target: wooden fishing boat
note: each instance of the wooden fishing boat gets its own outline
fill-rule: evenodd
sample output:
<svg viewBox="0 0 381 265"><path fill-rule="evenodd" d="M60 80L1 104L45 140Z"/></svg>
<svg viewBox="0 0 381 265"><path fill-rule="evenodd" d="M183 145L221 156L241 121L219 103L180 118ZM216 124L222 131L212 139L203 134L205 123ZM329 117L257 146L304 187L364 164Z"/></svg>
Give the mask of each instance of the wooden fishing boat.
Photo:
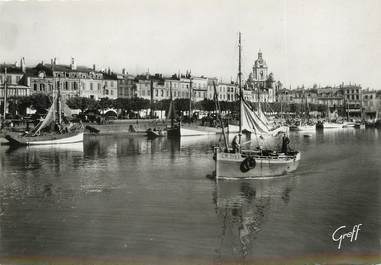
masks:
<svg viewBox="0 0 381 265"><path fill-rule="evenodd" d="M161 129L159 130L153 130L150 128L145 132L147 133L147 137L151 139L153 139L159 137L163 137L167 135L167 132L166 131Z"/></svg>
<svg viewBox="0 0 381 265"><path fill-rule="evenodd" d="M70 110L64 102L61 102L60 88L58 84L55 96L53 96L53 102L45 118L38 123L36 127L29 132L20 133L12 132L6 132L5 137L12 145L44 145L65 144L83 142L84 128L82 123L76 124L69 122L64 122L63 115L70 115Z"/></svg>
<svg viewBox="0 0 381 265"><path fill-rule="evenodd" d="M241 146L237 153L233 151L228 145L225 138L225 148L216 147L214 150L215 168L216 179L223 178L259 178L283 175L296 170L299 164L301 156L300 152L294 151L280 152L276 150L263 150L259 147L254 150L245 150ZM254 112L250 107L243 99L242 95L241 76L241 34L239 34L239 69L238 76L239 82L240 100L239 141L239 145L241 145L241 137L243 129L251 132L258 138L274 137L283 131L280 129L274 131L269 128L267 119L261 112L260 102L258 100L258 111ZM217 93L216 88L214 93Z"/></svg>
<svg viewBox="0 0 381 265"><path fill-rule="evenodd" d="M47 134L32 136L34 135L24 135L17 133L12 132L8 132L5 137L11 144L22 145L43 145L66 144L83 142L83 134L84 136L83 130L77 130L79 131L74 131L66 133L61 134L55 133L45 133Z"/></svg>

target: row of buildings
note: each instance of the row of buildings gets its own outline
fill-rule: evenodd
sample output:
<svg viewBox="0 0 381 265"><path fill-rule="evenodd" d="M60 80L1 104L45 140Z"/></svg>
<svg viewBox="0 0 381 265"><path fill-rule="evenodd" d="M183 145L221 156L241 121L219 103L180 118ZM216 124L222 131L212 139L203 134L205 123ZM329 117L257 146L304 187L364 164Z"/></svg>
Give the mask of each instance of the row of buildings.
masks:
<svg viewBox="0 0 381 265"><path fill-rule="evenodd" d="M109 99L139 97L152 100L170 99L172 92L172 98L190 98L194 101L200 101L204 99L214 99L216 89L220 101L237 101L239 92L237 82L222 82L217 79L203 76L194 76L189 72L167 76L147 73L135 76L127 73L124 69L121 73L115 73L110 70L98 70L95 65L91 67L77 66L73 57L69 65L57 63L55 58L48 63L41 62L33 67L27 67L23 57L18 63L0 65L0 102L4 102L4 94L9 98L16 98L30 95L36 93L43 93L51 95L59 88L63 97L67 98L76 96L92 98L96 100L103 98L111 98ZM255 102L279 102L289 104L295 103L304 104L318 104L325 105L330 108L343 107L353 115L359 115L364 109L368 112L378 112L381 108L381 96L378 92L367 89L362 89L360 85L352 84L321 88L316 86L310 89L299 88L295 89L284 89L280 81L275 81L273 74L269 73L267 64L260 50L258 56L253 65L252 70L247 80L243 80L243 96L245 100ZM6 94L4 87L6 81L7 89Z"/></svg>
<svg viewBox="0 0 381 265"><path fill-rule="evenodd" d="M353 84L342 84L338 86L314 87L309 89L301 88L290 90L292 89L281 89L277 91L277 102L286 103L290 104L295 103L305 105L306 107L310 104L317 104L325 106L331 110L336 109L343 109L350 116L357 116L359 117L364 114L368 116L376 116L378 112L381 112L381 91L366 89L362 89L361 85Z"/></svg>
<svg viewBox="0 0 381 265"><path fill-rule="evenodd" d="M148 73L141 75L133 76L124 70L120 73L115 73L110 70L97 70L95 65L91 67L77 66L73 57L69 65L57 63L55 58L49 63L40 62L35 67L27 67L23 57L18 63L0 65L0 100L3 100L5 94L4 84L7 80L7 97L20 97L38 93L53 94L59 87L63 97L72 97L76 96L92 98L96 100L106 97L110 99L140 97L155 100L168 99L172 90L172 98L190 98L194 101L214 98L214 84L221 101L237 101L238 89L236 82L223 82L213 78L202 76L192 76L190 72L168 76L157 74L152 75ZM253 67L253 72L249 75L249 79L243 81L243 94L245 99L251 101L259 100L270 102L276 101L276 85L272 73L268 74L267 65L260 51Z"/></svg>

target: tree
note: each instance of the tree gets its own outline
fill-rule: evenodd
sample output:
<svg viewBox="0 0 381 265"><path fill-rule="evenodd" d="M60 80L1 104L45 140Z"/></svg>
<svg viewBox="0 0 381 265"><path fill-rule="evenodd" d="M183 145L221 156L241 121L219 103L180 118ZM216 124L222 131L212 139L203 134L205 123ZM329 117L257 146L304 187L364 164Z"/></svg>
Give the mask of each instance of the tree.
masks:
<svg viewBox="0 0 381 265"><path fill-rule="evenodd" d="M114 103L113 105L113 100L110 99L106 97L107 98L101 98L98 103L99 104L99 108L104 112L104 110L108 109L113 107Z"/></svg>
<svg viewBox="0 0 381 265"><path fill-rule="evenodd" d="M82 113L86 111L87 110L96 110L99 108L98 103L97 101L91 98L81 97L72 97L68 99L67 98L66 104L72 109L80 109Z"/></svg>
<svg viewBox="0 0 381 265"><path fill-rule="evenodd" d="M148 100L143 98L139 98L135 97L137 98L133 98L131 102L131 110L135 111L139 111L144 109L148 109L150 106L150 100Z"/></svg>
<svg viewBox="0 0 381 265"><path fill-rule="evenodd" d="M47 95L40 93L38 94L34 94L26 97L20 98L19 105L20 103L20 109L18 110L25 109L28 107L31 107L36 110L37 113L46 113L47 109L49 109L52 103L50 99Z"/></svg>

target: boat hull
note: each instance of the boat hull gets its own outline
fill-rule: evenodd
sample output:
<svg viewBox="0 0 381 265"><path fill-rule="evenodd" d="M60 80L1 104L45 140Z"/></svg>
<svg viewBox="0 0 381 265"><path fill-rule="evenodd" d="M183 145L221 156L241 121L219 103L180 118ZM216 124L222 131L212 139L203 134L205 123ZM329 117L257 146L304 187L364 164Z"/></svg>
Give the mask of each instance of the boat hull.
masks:
<svg viewBox="0 0 381 265"><path fill-rule="evenodd" d="M163 137L167 135L167 132L163 130L161 131L146 130L148 131L146 132L147 134L146 136L151 139L153 139L159 137Z"/></svg>
<svg viewBox="0 0 381 265"><path fill-rule="evenodd" d="M172 128L168 128L167 131L167 137L172 138L176 138L180 137L181 132L180 131L180 127L176 127Z"/></svg>
<svg viewBox="0 0 381 265"><path fill-rule="evenodd" d="M36 136L34 137L29 136L27 137L19 135L14 133L10 133L6 134L5 138L12 144L23 145L45 145L66 144L82 142L83 142L83 135L84 135L83 131L79 132L76 132L64 134Z"/></svg>
<svg viewBox="0 0 381 265"><path fill-rule="evenodd" d="M300 125L302 126L297 126L293 128L293 131L297 131L302 132L308 131L313 132L311 131L316 131L316 126L314 125ZM291 131L291 128L290 129Z"/></svg>
<svg viewBox="0 0 381 265"><path fill-rule="evenodd" d="M251 178L262 178L278 176L284 175L288 173L296 170L299 164L300 158L300 153L298 153L294 156L290 156L280 155L275 157L269 156L254 156L256 162L255 167L246 172L241 171L241 166L246 157L243 156L239 153L230 153L216 152L215 169L216 167L216 178L236 178L240 179Z"/></svg>
<svg viewBox="0 0 381 265"><path fill-rule="evenodd" d="M218 133L217 129L212 128L210 128L215 130L209 130L200 128L187 128L181 127L180 130L180 135L183 136L191 136L208 135L215 135Z"/></svg>

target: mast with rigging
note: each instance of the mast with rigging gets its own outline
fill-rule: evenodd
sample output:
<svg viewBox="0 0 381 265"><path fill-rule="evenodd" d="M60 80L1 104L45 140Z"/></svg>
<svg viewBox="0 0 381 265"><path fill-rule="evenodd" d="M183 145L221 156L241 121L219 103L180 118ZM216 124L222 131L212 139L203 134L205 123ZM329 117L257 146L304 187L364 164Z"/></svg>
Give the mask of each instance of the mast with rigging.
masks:
<svg viewBox="0 0 381 265"><path fill-rule="evenodd" d="M241 116L242 115L241 111L242 113L242 83L241 85L242 80L241 63L241 32L239 32L239 59L238 72L238 76L239 94L240 99L239 118L239 143L241 146L242 125Z"/></svg>

